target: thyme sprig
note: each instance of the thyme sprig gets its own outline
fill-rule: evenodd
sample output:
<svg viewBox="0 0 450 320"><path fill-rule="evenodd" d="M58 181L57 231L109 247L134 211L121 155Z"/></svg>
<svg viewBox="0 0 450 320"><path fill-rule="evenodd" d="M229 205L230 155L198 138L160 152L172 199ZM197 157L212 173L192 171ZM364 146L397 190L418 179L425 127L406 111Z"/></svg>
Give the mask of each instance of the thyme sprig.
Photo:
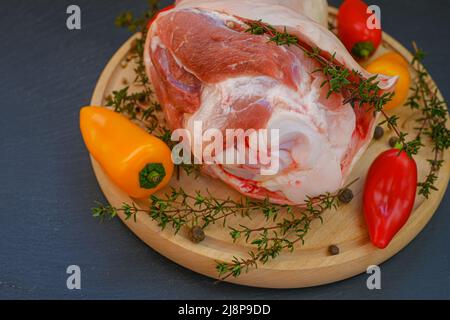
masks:
<svg viewBox="0 0 450 320"><path fill-rule="evenodd" d="M99 202L96 202L96 207L91 209L93 217L100 219L101 221L110 220L118 216L119 212L123 212L126 216L126 220L133 218L136 223L137 221L136 217L138 212L144 212L144 210L139 209L134 203L130 205L124 203L120 208L116 208L110 205L105 205Z"/></svg>
<svg viewBox="0 0 450 320"><path fill-rule="evenodd" d="M431 85L432 82L428 73L423 65L423 61L426 56L425 52L419 48L415 43L413 43L414 53L411 65L416 73L416 78L411 89L413 93L409 98L406 104L413 110L420 110L421 116L417 121L418 124L416 141L422 141L424 137L431 140L434 156L432 159L428 159L430 168L424 180L418 184L419 190L419 194L428 199L432 192L437 190L435 184L438 178L438 173L443 165L443 153L450 147L449 130L446 125L448 120L448 107L446 102L440 98L439 93L437 88Z"/></svg>
<svg viewBox="0 0 450 320"><path fill-rule="evenodd" d="M142 213L146 213L164 229L170 221L177 232L184 226L198 226L205 230L210 225L220 222L225 227L227 224L227 219L232 216L249 217L254 213L263 214L266 220L276 221L281 211L293 212L292 206L273 204L267 199L263 201L259 201L244 197L234 200L230 197L223 199L218 198L211 194L208 190L203 193L199 191L192 194L188 193L181 187L177 188L172 187L170 192L160 197L153 194L150 198L150 204L148 210L138 209L136 204L128 204L124 203L121 208L117 208L99 203L92 209L93 216L102 220L111 219L117 216L119 212L123 212L128 219L132 217L136 220L135 216ZM310 199L312 205L315 201L324 201L318 198L316 199Z"/></svg>
<svg viewBox="0 0 450 320"><path fill-rule="evenodd" d="M323 213L332 210L337 210L341 203L339 199L341 194L357 181L356 180L334 194L328 193L315 198L308 198L304 204L300 206L282 206L282 210L286 213L279 221L275 215L274 223L266 226L255 228L248 227L242 224L238 228L230 227L230 235L234 242L244 238L246 242L256 246L255 250L249 251L247 258L237 257L233 257L232 262L217 262L216 269L221 280L225 280L230 277L238 277L244 272L248 272L252 269L257 269L260 264L265 264L271 260L275 259L284 251L293 252L298 244L305 244L305 238L311 228L312 221L318 220L323 224ZM268 222L270 220L270 216L265 215Z"/></svg>
<svg viewBox="0 0 450 320"><path fill-rule="evenodd" d="M198 226L205 230L210 225L220 222L225 226L228 217L233 216L247 217L252 213L262 210L261 203L246 198L242 198L236 201L229 198L223 199L219 199L214 196L208 191L202 193L198 191L192 194L187 193L182 187L178 188L171 188L171 192L165 194L161 197L154 195L151 196L148 210L138 209L136 205L123 204L121 208L116 208L98 203L92 210L93 216L102 220L116 217L119 211L125 213L128 219L142 213L149 215L162 229L166 228L168 224L171 224L177 234L183 226ZM267 210L271 212L272 203L266 202Z"/></svg>
<svg viewBox="0 0 450 320"><path fill-rule="evenodd" d="M398 137L398 142L406 153L411 157L419 152L421 145L420 140L416 139L409 141L407 139L408 134L399 129L397 116L390 116L382 109L394 96L393 92L383 93L380 87L376 75L366 80L359 71L348 69L337 61L334 54L327 58L328 53L324 53L318 48L313 48L301 42L299 38L294 35L288 33L285 27L283 32L277 31L275 27L261 21L249 20L243 20L249 27L246 32L258 35L266 35L269 42L273 42L277 45L294 45L300 48L309 57L315 60L321 66L314 72L322 72L326 79L322 84L322 87L328 84L329 90L326 96L330 97L333 94L341 94L344 98L343 104L350 103L355 109L356 107L365 108L366 112L374 111L382 114L388 127L393 130Z"/></svg>
<svg viewBox="0 0 450 320"><path fill-rule="evenodd" d="M261 232L264 233L272 232L275 234L287 235L291 231L296 231L296 235L304 237L309 229L309 223L317 219L321 220L323 222L321 214L325 211L331 209L337 209L339 202L338 200L339 194L335 194L333 195L328 193L315 198L308 198L303 206L281 206L272 211L271 214L265 214L266 220L268 221L273 217L274 224L272 225L256 228L250 228L244 225L240 224L238 228L229 227L230 231L230 235L235 242L242 237L245 237L245 241L248 242L253 234ZM288 218L283 218L281 221L277 222L277 216L281 208L284 209L287 214ZM257 243L253 240L252 244L259 244ZM261 237L266 236L266 234L261 234Z"/></svg>
<svg viewBox="0 0 450 320"><path fill-rule="evenodd" d="M146 70L144 60L145 42L147 37L149 21L154 18L158 11L159 0L148 0L148 8L142 15L137 17L131 12L126 12L118 16L115 21L115 25L121 28L125 28L134 33L138 32L130 51L127 61L134 63L134 68L135 78L133 83L139 90L132 93L128 85L120 90L113 91L111 95L106 98L106 105L113 108L117 112L125 115L132 120L138 122L151 134L153 134L165 142L171 149L175 145L171 139L171 131L166 128L161 116L161 106L156 99L149 79ZM200 166L193 164L183 164L176 167L177 177L182 169L188 176L192 175L198 177L200 173Z"/></svg>
<svg viewBox="0 0 450 320"><path fill-rule="evenodd" d="M148 22L157 14L159 1L155 0L148 0L148 10L144 12L140 17L135 17L132 12L126 12L118 16L115 21L116 26L127 29L133 33L139 32L131 48L130 54L126 61L134 63L135 78L133 84L137 87L142 88L138 91L131 94L128 86L113 92L111 96L107 97L106 106L113 107L115 111L123 114L134 120L141 120L150 133L158 132L162 132L163 127L160 123L157 113L161 109L155 98L149 79L146 73L144 59L144 51L146 38L148 30L147 29Z"/></svg>
<svg viewBox="0 0 450 320"><path fill-rule="evenodd" d="M205 230L209 225L221 222L225 227L228 217L233 216L248 217L251 213L261 208L259 204L247 198L242 198L238 200L233 200L229 197L225 199L219 199L212 195L208 190L204 193L198 191L193 194L186 193L184 189L180 188L176 189L172 187L172 192L163 197L151 196L152 203L150 207L150 211L152 216L156 214L165 213L172 213L181 214L185 217L190 217L185 222L194 226L198 226Z"/></svg>
<svg viewBox="0 0 450 320"><path fill-rule="evenodd" d="M129 85L119 90L115 91L111 95L106 98L106 105L113 108L117 112L126 115L132 120L141 120L147 124L149 132L153 132L156 128L158 120L156 113L157 112L161 111L161 107L158 102L154 101L152 98L153 93L151 88L146 88L142 91L133 93L129 93Z"/></svg>
<svg viewBox="0 0 450 320"><path fill-rule="evenodd" d="M129 204L124 202L122 206L117 208L110 205L105 205L101 203L97 202L96 207L92 208L92 213L93 217L98 218L102 221L110 220L116 217L122 212L125 216L125 220L133 219L136 223L138 214L148 214L154 221L158 222L158 226L163 230L170 224L175 231L176 235L187 222L187 216L182 211L158 210L154 208L150 208L149 210L138 208L135 203Z"/></svg>
<svg viewBox="0 0 450 320"><path fill-rule="evenodd" d="M246 272L253 268L257 268L260 263L264 264L276 258L285 250L292 252L295 248L297 243L303 244L313 221L318 220L323 222L323 213L332 209L337 209L340 205L339 196L353 184L356 180L335 194L325 194L315 198L308 198L304 204L297 206L273 204L267 199L263 201L256 201L244 196L235 201L229 197L225 199L219 199L208 191L189 194L182 188L172 188L170 192L161 197L153 195L148 209L141 209L135 204L124 204L119 208L99 203L92 210L93 216L102 220L115 218L119 213L125 214L126 220L131 219L137 220L137 214L145 214L158 223L159 227L163 230L170 225L176 235L184 226L191 230L195 227L199 227L204 230L210 225L220 223L226 228L228 218L232 216L251 219L253 214L262 214L269 225L256 228L251 228L241 224L237 227L230 227L230 236L235 242L242 238L256 247L255 250L249 252L247 258L235 258L230 262L218 262L216 266L219 273L220 278L225 279L231 276L237 277L244 271Z"/></svg>
<svg viewBox="0 0 450 320"><path fill-rule="evenodd" d="M159 0L148 0L148 6L147 10L137 17L130 11L125 12L116 17L115 22L115 26L122 28L126 28L132 33L144 31L148 23L154 16L158 10Z"/></svg>

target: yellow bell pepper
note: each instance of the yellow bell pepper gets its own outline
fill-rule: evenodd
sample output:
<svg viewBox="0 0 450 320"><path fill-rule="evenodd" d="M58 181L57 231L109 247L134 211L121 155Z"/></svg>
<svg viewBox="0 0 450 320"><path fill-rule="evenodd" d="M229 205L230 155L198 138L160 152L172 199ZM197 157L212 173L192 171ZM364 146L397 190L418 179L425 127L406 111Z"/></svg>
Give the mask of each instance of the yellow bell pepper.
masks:
<svg viewBox="0 0 450 320"><path fill-rule="evenodd" d="M80 113L80 126L83 138L89 151L110 178L119 188L132 197L140 199L146 198L169 183L173 172L173 164L169 147L161 140L149 134L143 129L132 122L122 115L102 107L83 107Z"/></svg>
<svg viewBox="0 0 450 320"><path fill-rule="evenodd" d="M381 74L391 76L399 76L399 80L395 89L395 95L392 100L385 105L384 109L388 111L394 109L399 106L403 105L407 98L410 90L411 83L411 79L408 62L399 54L394 52L389 52L379 57L367 65L366 68L367 71L376 74Z"/></svg>

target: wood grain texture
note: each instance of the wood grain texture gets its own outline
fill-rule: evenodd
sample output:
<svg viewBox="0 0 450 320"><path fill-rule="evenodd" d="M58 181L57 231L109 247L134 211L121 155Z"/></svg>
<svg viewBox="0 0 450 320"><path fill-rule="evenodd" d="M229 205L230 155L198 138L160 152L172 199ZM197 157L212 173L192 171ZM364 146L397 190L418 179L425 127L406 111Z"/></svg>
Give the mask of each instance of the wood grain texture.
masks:
<svg viewBox="0 0 450 320"><path fill-rule="evenodd" d="M249 286L273 288L294 288L315 286L333 282L348 278L365 271L369 265L379 265L400 251L420 232L431 218L445 193L450 174L450 168L447 163L440 174L437 184L439 191L434 193L428 201L418 196L413 214L407 224L395 238L387 249L381 250L374 247L370 242L362 213L361 195L366 171L377 155L388 148L389 133L381 141L373 142L356 166L348 180L361 178L352 188L356 195L355 200L349 205L342 207L336 212L325 213L323 226L317 220L305 240L305 245L296 249L293 253L283 253L279 258L236 278L228 278L226 281ZM230 261L235 257L246 257L252 246L244 242L233 243L229 235L229 230L219 225L210 226L206 231L207 239L199 244L194 244L189 240L185 231L175 236L170 228L163 231L146 215L139 215L137 221L125 221L122 214L121 219L137 236L154 249L175 262L199 273L215 278L217 274L215 267L216 261ZM133 37L113 57L101 76L93 95L92 105L103 105L105 97L114 90L120 88L123 79L132 79L132 67L122 68L121 63L126 59ZM208 191L222 199L225 193L233 198L239 198L238 194L220 182L207 177L196 178L183 176L180 181L172 180L171 186L181 186L187 190ZM133 203L132 199L119 190L108 178L97 163L93 160L93 167L100 185L108 201L114 206L119 206L123 203ZM384 33L384 43L377 56L389 50L397 51L409 61L413 58L410 53L394 39ZM413 133L414 119L419 116L408 108L398 108L397 113L404 131ZM428 170L427 159L431 158L432 151L428 148L423 150L417 158L420 179L423 179ZM246 220L245 224L251 227L261 227L267 223L262 216L254 215L251 221ZM342 253L336 256L329 256L327 248L333 244L338 245ZM226 222L231 226L239 226L243 218L233 217ZM146 208L146 203L138 203L141 208ZM331 8L330 14L333 18L336 12ZM158 194L163 195L167 188Z"/></svg>

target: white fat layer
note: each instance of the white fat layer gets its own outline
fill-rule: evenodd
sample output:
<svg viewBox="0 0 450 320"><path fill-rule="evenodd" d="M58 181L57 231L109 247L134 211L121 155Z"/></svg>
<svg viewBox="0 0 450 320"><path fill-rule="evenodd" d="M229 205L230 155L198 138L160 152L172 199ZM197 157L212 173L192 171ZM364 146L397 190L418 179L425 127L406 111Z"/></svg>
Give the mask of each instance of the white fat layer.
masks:
<svg viewBox="0 0 450 320"><path fill-rule="evenodd" d="M290 111L282 111L274 113L269 123L268 128L280 128L280 144L287 143L289 144L287 151L290 152L294 168L282 172L272 178L262 182L261 186L271 191L283 193L286 198L295 203L299 203L305 200L307 196L316 195L337 190L342 184L342 179L340 151L334 148L327 134L318 132L305 115Z"/></svg>
<svg viewBox="0 0 450 320"><path fill-rule="evenodd" d="M215 20L218 21L225 22L233 22L237 24L238 25L244 25L242 21L238 19L234 16L224 13L217 11L208 11L207 14L209 16ZM218 23L221 24L220 22Z"/></svg>
<svg viewBox="0 0 450 320"><path fill-rule="evenodd" d="M165 47L162 43L160 37L155 35L151 39L150 47L152 52L155 52L158 47L160 47L164 49Z"/></svg>
<svg viewBox="0 0 450 320"><path fill-rule="evenodd" d="M335 157L331 149L326 149L322 147L322 152L315 165L311 170L293 170L285 174L277 175L274 179L263 182L262 186L271 191L279 192L283 193L286 198L294 203L302 203L306 200L308 196L316 196L324 193L325 192L333 192L337 190L341 187L343 178L341 171L340 163Z"/></svg>
<svg viewBox="0 0 450 320"><path fill-rule="evenodd" d="M279 129L280 145L280 170L278 174L273 176L262 176L259 171L251 167L232 165L226 165L225 170L239 177L259 182L261 186L271 191L282 193L290 202L299 203L305 200L307 196L313 196L327 192L333 192L341 187L343 180L340 164L348 148L355 125L355 116L351 107L345 106L333 111L327 109L318 102L320 86L320 82L314 82L309 91L304 95L299 91L293 90L269 77L239 77L228 79L222 82L205 86L201 98L202 103L198 111L185 119L185 126L193 135L194 129L194 121L203 121L203 131L213 128L224 129L232 109L233 102L257 96L263 97L273 109L272 114L267 125L267 130ZM201 150L202 140L195 138L196 147L192 150ZM219 154L217 158L222 160L223 154ZM303 81L312 81L308 79Z"/></svg>

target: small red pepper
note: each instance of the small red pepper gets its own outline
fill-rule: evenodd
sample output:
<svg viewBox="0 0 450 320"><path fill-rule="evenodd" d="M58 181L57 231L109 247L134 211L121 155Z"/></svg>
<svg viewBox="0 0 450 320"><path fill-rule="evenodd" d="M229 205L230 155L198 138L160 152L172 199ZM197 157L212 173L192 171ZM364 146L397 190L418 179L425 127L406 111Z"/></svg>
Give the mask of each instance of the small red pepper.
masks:
<svg viewBox="0 0 450 320"><path fill-rule="evenodd" d="M370 168L366 180L363 197L363 207L367 225L372 243L378 248L383 249L387 247L393 238L406 223L410 216L414 205L416 195L418 178L417 177L417 166L415 160L410 157L403 151L397 149L393 149L385 152L378 156Z"/></svg>
<svg viewBox="0 0 450 320"><path fill-rule="evenodd" d="M153 18L149 21L147 25L147 29L149 29L153 22L158 18L159 14L160 14L167 11L171 10L175 8L175 5L170 5L162 9L157 13L153 16Z"/></svg>
<svg viewBox="0 0 450 320"><path fill-rule="evenodd" d="M368 5L361 0L345 0L339 9L338 18L338 35L341 40L349 52L351 52L353 56L359 59L364 59L369 57L374 54L374 53L381 43L382 39L382 32L381 28L369 29L367 24L371 15L370 11L368 14Z"/></svg>

